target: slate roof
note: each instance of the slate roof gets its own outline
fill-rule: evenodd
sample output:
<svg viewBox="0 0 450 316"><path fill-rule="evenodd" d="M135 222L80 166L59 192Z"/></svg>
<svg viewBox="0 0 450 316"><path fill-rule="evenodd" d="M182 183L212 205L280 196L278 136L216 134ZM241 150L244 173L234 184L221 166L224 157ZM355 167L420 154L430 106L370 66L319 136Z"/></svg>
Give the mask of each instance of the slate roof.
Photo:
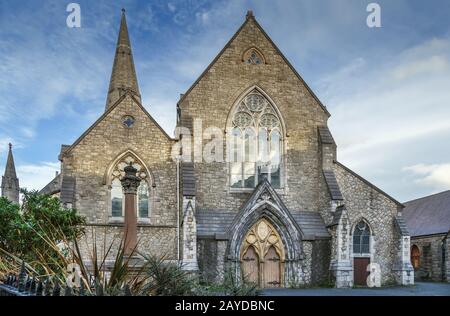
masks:
<svg viewBox="0 0 450 316"><path fill-rule="evenodd" d="M335 176L333 171L331 170L324 170L323 172L326 182L329 192L331 196L332 200L343 200L343 197L339 187Z"/></svg>
<svg viewBox="0 0 450 316"><path fill-rule="evenodd" d="M75 203L74 202L75 192L75 179L74 177L64 176L62 180L61 189L60 199L61 203L66 204L70 203L71 204Z"/></svg>
<svg viewBox="0 0 450 316"><path fill-rule="evenodd" d="M450 228L450 190L404 203L405 207L403 211L403 216L409 229L411 236L420 236L445 233L449 232Z"/></svg>
<svg viewBox="0 0 450 316"><path fill-rule="evenodd" d="M319 213L315 212L302 211L300 212L292 212L293 217L299 225L304 235L304 240L320 238L329 238L330 236L323 220Z"/></svg>
<svg viewBox="0 0 450 316"><path fill-rule="evenodd" d="M233 211L216 209L202 209L196 211L197 231L197 235L203 237L217 237L221 235L225 235L227 230L230 226L234 219L237 213Z"/></svg>
<svg viewBox="0 0 450 316"><path fill-rule="evenodd" d="M398 214L395 218L395 220L396 224L399 229L401 236L410 236L409 230L408 230L406 222L403 217L404 216L398 216Z"/></svg>
<svg viewBox="0 0 450 316"><path fill-rule="evenodd" d="M52 195L56 193L60 192L61 188L61 183L62 179L61 174L58 174L55 178L42 189L39 193L45 195Z"/></svg>
<svg viewBox="0 0 450 316"><path fill-rule="evenodd" d="M196 211L197 229L197 235L200 237L210 237L219 239L223 238L226 239L226 233L238 213L234 211L214 209L202 209ZM304 240L310 240L318 238L329 238L330 236L319 213L301 211L303 212L292 212L292 216L299 225L304 235Z"/></svg>
<svg viewBox="0 0 450 316"><path fill-rule="evenodd" d="M182 112L181 118L179 124L180 127L184 127L188 129L191 133L192 136L193 134L193 119L191 116L187 115L184 115Z"/></svg>
<svg viewBox="0 0 450 316"><path fill-rule="evenodd" d="M320 139L323 144L335 144L335 142L328 127L324 126L322 127L318 127L319 135Z"/></svg>
<svg viewBox="0 0 450 316"><path fill-rule="evenodd" d="M183 162L181 165L181 172L182 190L183 196L185 196L192 197L196 195L196 189L194 163L189 163Z"/></svg>

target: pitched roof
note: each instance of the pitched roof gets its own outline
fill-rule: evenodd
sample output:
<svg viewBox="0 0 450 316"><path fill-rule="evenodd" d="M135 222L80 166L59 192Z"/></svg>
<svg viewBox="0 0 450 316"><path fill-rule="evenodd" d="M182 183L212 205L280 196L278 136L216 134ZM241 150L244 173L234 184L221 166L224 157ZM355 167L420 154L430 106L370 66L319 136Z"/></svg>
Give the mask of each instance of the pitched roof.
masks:
<svg viewBox="0 0 450 316"><path fill-rule="evenodd" d="M201 209L196 211L197 229L197 235L200 237L207 238L226 239L227 232L232 224L237 214L235 211L216 209ZM304 234L303 240L312 240L318 238L329 238L330 236L322 218L319 213L302 211L300 212L292 212L292 215Z"/></svg>
<svg viewBox="0 0 450 316"><path fill-rule="evenodd" d="M318 127L319 135L322 144L335 144L335 142L329 129L327 126L320 126L322 127Z"/></svg>
<svg viewBox="0 0 450 316"><path fill-rule="evenodd" d="M450 231L450 190L424 197L404 203L405 207L403 211L403 216L409 229L411 236L420 236L436 234L447 233Z"/></svg>
<svg viewBox="0 0 450 316"><path fill-rule="evenodd" d="M190 163L182 162L181 167L182 192L183 196L195 197L196 193L196 182L195 184L196 179L195 176L194 163Z"/></svg>
<svg viewBox="0 0 450 316"><path fill-rule="evenodd" d="M343 197L336 179L334 172L331 170L323 170L323 172L328 189L331 196L332 200L339 201L343 200Z"/></svg>
<svg viewBox="0 0 450 316"><path fill-rule="evenodd" d="M224 47L208 66L187 91L187 92L183 94L178 104L181 104L195 87L203 78L206 75L216 62L230 46L232 43L240 33L243 28L249 23L254 23L255 25L274 48L284 61L289 67L306 88L327 115L331 116L327 109L300 75L268 35L261 26L256 20L252 12L248 11L245 22L241 26L238 30L227 43Z"/></svg>
<svg viewBox="0 0 450 316"><path fill-rule="evenodd" d="M72 204L74 203L75 195L75 189L76 181L74 177L66 176L64 176L62 180L61 187L60 201L64 204Z"/></svg>
<svg viewBox="0 0 450 316"><path fill-rule="evenodd" d="M396 217L395 215L395 222L402 237L403 236L410 236L409 230L405 220L402 216L397 215Z"/></svg>
<svg viewBox="0 0 450 316"><path fill-rule="evenodd" d="M61 191L61 185L62 177L60 173L59 173L56 177L45 186L39 193L45 195L52 195Z"/></svg>
<svg viewBox="0 0 450 316"><path fill-rule="evenodd" d="M130 91L136 98L140 100L140 94L136 72L133 57L131 45L126 21L125 10L122 10L121 22L113 65L110 82L106 104L106 110L114 104L120 97L124 91Z"/></svg>

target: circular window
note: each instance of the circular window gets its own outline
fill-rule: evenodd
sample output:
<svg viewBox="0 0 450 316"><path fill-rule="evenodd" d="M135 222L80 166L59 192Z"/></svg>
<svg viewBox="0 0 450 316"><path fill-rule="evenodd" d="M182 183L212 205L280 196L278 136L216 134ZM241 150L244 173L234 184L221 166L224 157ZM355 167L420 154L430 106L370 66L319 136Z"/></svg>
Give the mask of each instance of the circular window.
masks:
<svg viewBox="0 0 450 316"><path fill-rule="evenodd" d="M135 124L135 120L134 117L130 116L124 116L122 119L122 123L125 127L130 128Z"/></svg>

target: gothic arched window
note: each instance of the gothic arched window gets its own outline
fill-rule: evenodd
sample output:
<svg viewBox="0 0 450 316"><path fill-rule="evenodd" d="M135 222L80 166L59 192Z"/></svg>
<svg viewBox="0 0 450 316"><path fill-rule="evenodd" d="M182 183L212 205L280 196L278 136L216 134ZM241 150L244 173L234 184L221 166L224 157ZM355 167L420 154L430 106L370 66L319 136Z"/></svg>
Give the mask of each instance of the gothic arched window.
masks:
<svg viewBox="0 0 450 316"><path fill-rule="evenodd" d="M355 226L353 234L353 253L356 254L370 254L370 229L366 222L362 220Z"/></svg>
<svg viewBox="0 0 450 316"><path fill-rule="evenodd" d="M270 182L274 188L281 188L282 142L282 127L281 120L274 107L259 91L255 89L251 92L239 103L234 112L232 118L232 130L229 145L231 162L230 171L230 183L232 188L254 188L261 180L265 178Z"/></svg>
<svg viewBox="0 0 450 316"><path fill-rule="evenodd" d="M122 185L119 179L117 178L112 181L111 188L111 206L112 208L111 213L112 217L122 217L123 215L123 196Z"/></svg>
<svg viewBox="0 0 450 316"><path fill-rule="evenodd" d="M265 64L265 61L263 55L255 48L250 48L244 53L243 58L244 63L251 65L256 65Z"/></svg>
<svg viewBox="0 0 450 316"><path fill-rule="evenodd" d="M128 165L132 164L137 170L137 175L141 180L140 185L138 188L136 197L137 213L138 218L144 219L150 217L150 196L149 175L144 166L135 158L131 155L128 155L118 161L113 169L111 176L111 187L110 191L111 205L111 217L122 217L124 213L124 195L121 182L122 177L125 175L124 168Z"/></svg>

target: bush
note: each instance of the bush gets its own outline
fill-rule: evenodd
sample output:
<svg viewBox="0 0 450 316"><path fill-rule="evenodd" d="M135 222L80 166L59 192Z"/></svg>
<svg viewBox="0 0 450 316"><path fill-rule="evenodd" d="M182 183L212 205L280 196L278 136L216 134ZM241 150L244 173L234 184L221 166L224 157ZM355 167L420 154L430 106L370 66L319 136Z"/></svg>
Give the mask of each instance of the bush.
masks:
<svg viewBox="0 0 450 316"><path fill-rule="evenodd" d="M23 191L24 196L22 208L16 204L10 202L4 198L0 198L0 224L0 247L3 251L15 256L27 262L32 266L40 266L47 265L57 264L59 257L53 245L63 241L71 241L80 237L83 233L84 218L76 214L76 210L63 208L58 199L32 192Z"/></svg>

